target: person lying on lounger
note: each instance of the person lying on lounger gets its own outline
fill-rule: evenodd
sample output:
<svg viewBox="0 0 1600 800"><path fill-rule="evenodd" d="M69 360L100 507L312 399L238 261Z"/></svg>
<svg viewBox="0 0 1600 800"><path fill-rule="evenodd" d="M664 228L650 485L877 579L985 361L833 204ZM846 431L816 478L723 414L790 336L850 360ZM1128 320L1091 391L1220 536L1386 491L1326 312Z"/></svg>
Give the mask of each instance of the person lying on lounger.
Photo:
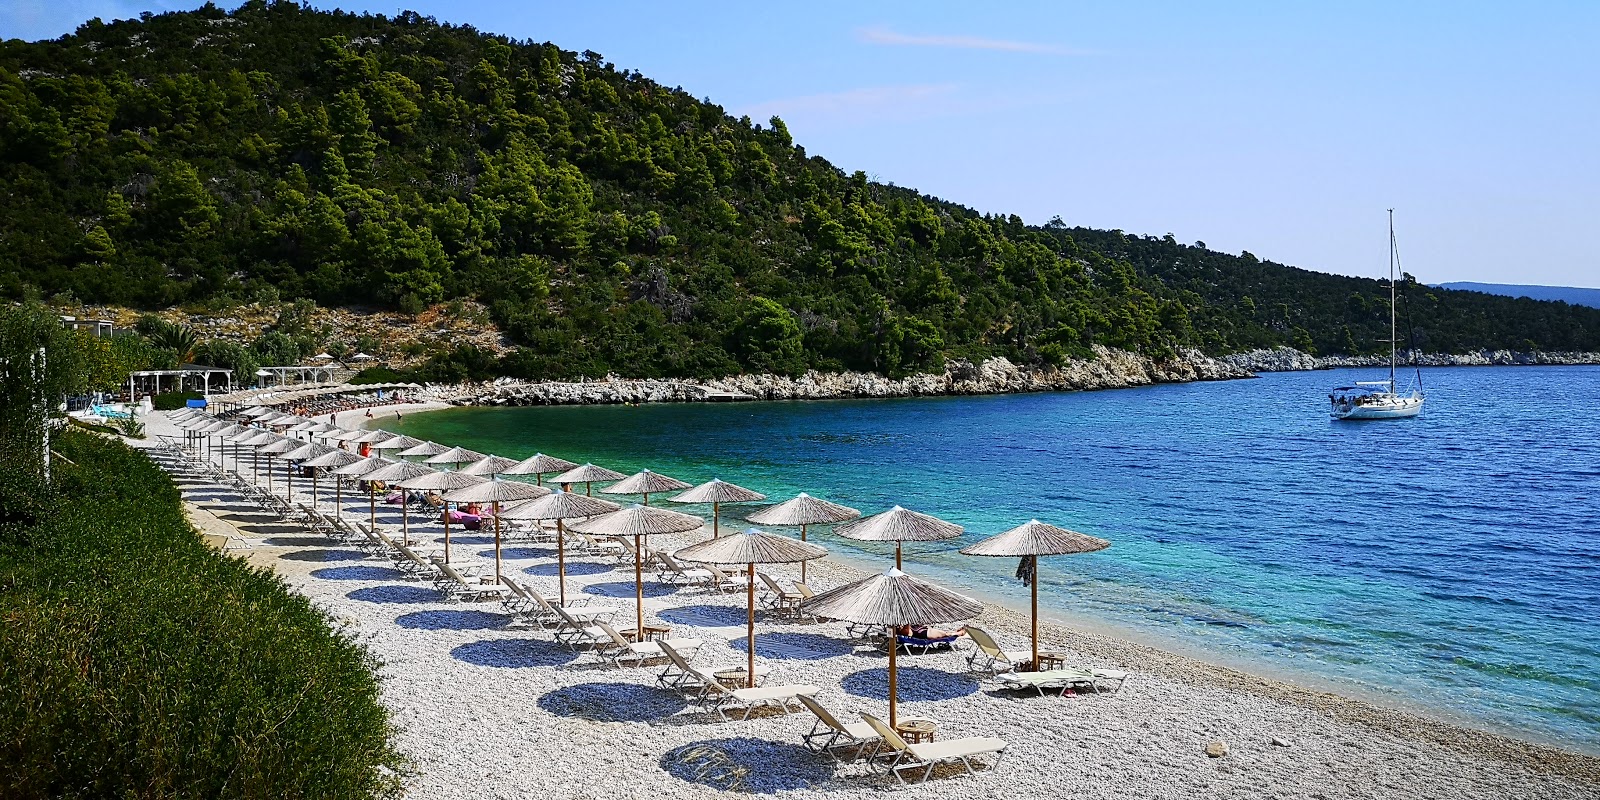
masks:
<svg viewBox="0 0 1600 800"><path fill-rule="evenodd" d="M923 625L906 625L897 627L894 633L898 636L927 640L935 640L960 637L966 635L966 630L963 626L955 631L948 631Z"/></svg>

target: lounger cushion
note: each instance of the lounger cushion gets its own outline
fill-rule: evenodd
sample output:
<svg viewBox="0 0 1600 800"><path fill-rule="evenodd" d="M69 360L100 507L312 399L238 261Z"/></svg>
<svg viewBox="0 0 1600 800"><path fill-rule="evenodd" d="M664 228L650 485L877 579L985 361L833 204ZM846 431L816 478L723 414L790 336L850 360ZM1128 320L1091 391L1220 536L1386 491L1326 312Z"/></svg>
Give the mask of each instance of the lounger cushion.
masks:
<svg viewBox="0 0 1600 800"><path fill-rule="evenodd" d="M971 737L966 738L907 745L910 753L917 758L924 761L938 761L955 758L997 752L1005 749L1008 745L1004 740L992 737Z"/></svg>
<svg viewBox="0 0 1600 800"><path fill-rule="evenodd" d="M785 686L745 688L733 690L729 693L737 699L746 703L755 702L761 702L791 698L799 694L814 695L822 691L819 687L808 685L783 685Z"/></svg>

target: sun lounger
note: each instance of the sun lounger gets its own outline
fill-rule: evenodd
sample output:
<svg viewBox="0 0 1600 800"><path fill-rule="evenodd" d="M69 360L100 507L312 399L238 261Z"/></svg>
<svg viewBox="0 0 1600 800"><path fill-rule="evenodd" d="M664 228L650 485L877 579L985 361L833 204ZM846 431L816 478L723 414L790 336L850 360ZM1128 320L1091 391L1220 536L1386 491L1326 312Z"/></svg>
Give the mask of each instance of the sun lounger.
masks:
<svg viewBox="0 0 1600 800"><path fill-rule="evenodd" d="M700 691L695 699L704 708L715 711L725 720L729 719L726 711L729 706L740 706L744 708L743 720L747 720L756 708L766 706L781 708L786 715L793 710L788 704L801 695L813 695L821 691L819 687L803 684L731 689L703 670L686 664L689 677L699 682Z"/></svg>
<svg viewBox="0 0 1600 800"><path fill-rule="evenodd" d="M1065 690L1080 687L1093 689L1094 677L1090 671L1075 669L1054 669L1036 672L1017 671L996 675L996 679L1006 688L1021 691L1034 690L1042 697L1047 689Z"/></svg>
<svg viewBox="0 0 1600 800"><path fill-rule="evenodd" d="M685 566L680 563L669 554L664 552L658 552L655 560L659 565L656 574L659 582L681 586L704 584L711 576L711 572L702 568Z"/></svg>
<svg viewBox="0 0 1600 800"><path fill-rule="evenodd" d="M642 666L646 660L666 657L660 642L650 641L633 642L629 640L606 622L595 623L610 639L609 643L600 643L594 649L603 662L608 661L618 668L625 666ZM702 640L691 638L666 639L666 644L674 649L674 651L691 659L703 644Z"/></svg>
<svg viewBox="0 0 1600 800"><path fill-rule="evenodd" d="M958 761L964 765L969 775L976 775L971 758L978 755L997 754L993 766L997 766L1008 745L1004 740L992 737L974 737L909 744L885 722L869 714L862 713L862 718L879 736L887 752L875 757L885 760L884 769L895 776L902 786L907 784L901 770L925 767L921 781L927 782L937 764Z"/></svg>
<svg viewBox="0 0 1600 800"><path fill-rule="evenodd" d="M672 640L660 643L662 652L668 659L668 663L657 677L657 685L679 691L692 699L700 694L701 690L691 672L690 662L697 653L681 654L672 646ZM713 676L720 672L746 669L745 664L736 666L718 666L699 669L702 673ZM758 681L770 673L770 668L762 664L756 664L756 674Z"/></svg>
<svg viewBox="0 0 1600 800"><path fill-rule="evenodd" d="M593 618L581 618L574 616L573 610L562 606L550 606L558 616L560 622L554 634L554 638L575 652L582 646L596 646L610 641L609 635L597 624L600 620Z"/></svg>
<svg viewBox="0 0 1600 800"><path fill-rule="evenodd" d="M908 654L926 655L931 649L953 649L961 637L957 635L953 635L936 638L924 638L898 635L894 637L897 646L904 648ZM887 640L885 640L885 652L886 650Z"/></svg>
<svg viewBox="0 0 1600 800"><path fill-rule="evenodd" d="M798 606L805 598L798 592L791 592L784 589L769 575L758 572L757 577L766 587L763 597L763 602L776 614L791 616L797 613Z"/></svg>
<svg viewBox="0 0 1600 800"><path fill-rule="evenodd" d="M840 757L839 750L850 747L855 749L848 760L858 760L871 748L876 749L882 739L875 730L865 722L843 724L814 698L808 695L800 695L796 699L816 717L816 721L810 731L802 735L803 744L813 752L826 753L842 764L846 759Z"/></svg>
<svg viewBox="0 0 1600 800"><path fill-rule="evenodd" d="M974 643L974 650L967 655L968 668L975 672L983 672L991 676L1003 672L1012 671L1031 662L1031 655L1030 651L1014 650L1004 650L987 631L969 624L965 630Z"/></svg>
<svg viewBox="0 0 1600 800"><path fill-rule="evenodd" d="M447 563L435 562L438 566L441 576L435 583L435 587L448 599L469 600L475 601L500 598L510 593L509 587L496 583L490 578L471 578L464 575L451 564Z"/></svg>

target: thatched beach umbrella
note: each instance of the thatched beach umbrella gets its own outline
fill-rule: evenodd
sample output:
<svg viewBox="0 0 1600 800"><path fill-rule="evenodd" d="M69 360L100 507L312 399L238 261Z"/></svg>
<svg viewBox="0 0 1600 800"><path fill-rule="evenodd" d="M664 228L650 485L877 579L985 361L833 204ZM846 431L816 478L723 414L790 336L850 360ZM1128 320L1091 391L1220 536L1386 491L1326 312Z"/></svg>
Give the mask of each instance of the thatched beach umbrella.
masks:
<svg viewBox="0 0 1600 800"><path fill-rule="evenodd" d="M802 612L814 616L864 624L890 626L923 625L967 620L981 614L982 606L971 599L909 576L896 567L887 572L829 590L802 602L799 607ZM899 648L898 639L890 635L888 685L890 727L896 725L897 689L896 654Z"/></svg>
<svg viewBox="0 0 1600 800"><path fill-rule="evenodd" d="M625 495L638 494L643 496L643 505L649 506L649 494L692 488L689 483L646 469L601 490L601 493Z"/></svg>
<svg viewBox="0 0 1600 800"><path fill-rule="evenodd" d="M726 503L754 502L766 499L766 495L718 479L714 479L668 499L672 502L701 504L710 503L713 507L713 526L714 538L719 536L720 505Z"/></svg>
<svg viewBox="0 0 1600 800"><path fill-rule="evenodd" d="M259 484L260 473L259 468L260 446L275 443L283 438L270 431L258 429L254 435L240 439L239 444L252 449L253 483Z"/></svg>
<svg viewBox="0 0 1600 800"><path fill-rule="evenodd" d="M835 527L833 532L843 537L862 541L895 541L896 568L902 567L902 543L906 541L933 541L957 538L964 532L962 526L897 506L879 514Z"/></svg>
<svg viewBox="0 0 1600 800"><path fill-rule="evenodd" d="M292 483L295 470L294 463L303 462L335 450L324 445L309 442L299 441L300 446L282 455L286 462L291 464L288 474L288 486L292 495Z"/></svg>
<svg viewBox="0 0 1600 800"><path fill-rule="evenodd" d="M428 457L424 459L423 463L441 465L447 464L457 468L464 464L478 461L488 457L484 454L460 447L453 447L444 451Z"/></svg>
<svg viewBox="0 0 1600 800"><path fill-rule="evenodd" d="M760 510L745 517L748 521L762 525L799 526L801 541L806 541L807 526L813 524L835 524L859 518L861 513L856 509L813 497L805 493L800 493L795 498ZM801 562L801 581L806 582L806 562Z"/></svg>
<svg viewBox="0 0 1600 800"><path fill-rule="evenodd" d="M371 450L393 451L403 451L425 443L421 440L403 435L397 435L378 442L371 443Z"/></svg>
<svg viewBox="0 0 1600 800"><path fill-rule="evenodd" d="M542 476L547 473L568 471L577 467L576 463L540 453L523 460L513 467L507 469L501 474L510 475L521 475L532 474L536 476L536 485L542 485Z"/></svg>
<svg viewBox="0 0 1600 800"><path fill-rule="evenodd" d="M1019 557L1023 559L1017 574L1027 584L1031 586L1032 640L1032 667L1037 671L1039 662L1038 589L1038 558L1042 555L1063 555L1093 552L1110 547L1110 541L1033 520L1021 526L985 539L960 550L963 554L976 556Z"/></svg>
<svg viewBox="0 0 1600 800"><path fill-rule="evenodd" d="M270 408L266 406L253 406L239 412L240 416L254 419L270 412Z"/></svg>
<svg viewBox="0 0 1600 800"><path fill-rule="evenodd" d="M275 464L275 458L303 447L305 443L295 439L285 437L257 448L257 452L268 456L269 461L268 470L268 491L272 492L272 474ZM286 500L292 502L292 480Z"/></svg>
<svg viewBox="0 0 1600 800"><path fill-rule="evenodd" d="M231 449L234 456L235 462L233 471L237 473L239 469L238 463L239 453L238 441L252 436L261 431L259 429L243 425L234 424L227 428L219 431L217 435L222 445L222 461L221 466L226 470L226 457Z"/></svg>
<svg viewBox="0 0 1600 800"><path fill-rule="evenodd" d="M557 475L551 481L564 486L580 482L585 483L586 489L585 495L592 495L592 482L605 482L621 480L626 477L621 473L589 463L586 463Z"/></svg>
<svg viewBox="0 0 1600 800"><path fill-rule="evenodd" d="M314 469L318 468L335 469L360 461L361 457L348 451L331 448L327 448L327 452L305 461L303 465ZM313 471L313 508L317 505L318 491L317 472ZM336 495L336 517L338 514L337 506L338 500ZM336 486L340 483L335 478Z"/></svg>
<svg viewBox="0 0 1600 800"><path fill-rule="evenodd" d="M397 454L402 457L430 457L441 453L448 452L451 448L448 446L429 441L426 441L401 451Z"/></svg>
<svg viewBox="0 0 1600 800"><path fill-rule="evenodd" d="M614 536L632 536L634 540L635 577L636 581L636 616L635 639L644 642L644 632L642 606L642 536L654 535L695 530L703 526L703 520L695 516L679 512L636 504L625 509L585 520L573 525L573 529L584 533Z"/></svg>
<svg viewBox="0 0 1600 800"><path fill-rule="evenodd" d="M485 482L485 478L454 472L432 472L401 481L397 484L400 488L417 490L446 492ZM449 501L444 501L441 511L445 535L445 562L450 562L450 547L451 543L449 521Z"/></svg>
<svg viewBox="0 0 1600 800"><path fill-rule="evenodd" d="M488 455L487 457L474 461L458 469L463 473L475 475L482 477L493 477L504 473L506 469L516 465L517 461L495 455Z"/></svg>
<svg viewBox="0 0 1600 800"><path fill-rule="evenodd" d="M741 564L747 567L747 687L755 687L755 577L757 564L803 562L825 556L828 551L821 546L762 531L755 528L750 528L726 538L716 538L680 549L674 557L695 562L718 564Z"/></svg>
<svg viewBox="0 0 1600 800"><path fill-rule="evenodd" d="M368 481L381 481L395 484L402 489L402 518L403 544L409 546L409 490L399 486L400 482L423 475L432 473L436 470L415 462L397 461L367 474Z"/></svg>
<svg viewBox="0 0 1600 800"><path fill-rule="evenodd" d="M448 502L465 503L491 503L494 515L495 579L496 584L500 583L501 565L501 547L499 511L501 503L535 498L550 493L547 489L517 481L508 481L496 478L448 492L442 496Z"/></svg>
<svg viewBox="0 0 1600 800"><path fill-rule="evenodd" d="M622 507L612 502L562 490L557 490L548 495L504 509L497 517L512 520L546 521L554 520L557 526L558 594L558 603L565 606L564 521L570 519L580 519L618 511Z"/></svg>
<svg viewBox="0 0 1600 800"><path fill-rule="evenodd" d="M232 423L219 420L213 420L192 429L203 437L205 458L208 463L213 460L214 448L211 442L211 438L223 431L233 427Z"/></svg>
<svg viewBox="0 0 1600 800"><path fill-rule="evenodd" d="M377 470L395 463L381 458L366 457L361 460L334 470L335 474L361 478L365 482L365 476ZM371 482L367 481L369 497L369 525L376 529L375 510L375 493Z"/></svg>

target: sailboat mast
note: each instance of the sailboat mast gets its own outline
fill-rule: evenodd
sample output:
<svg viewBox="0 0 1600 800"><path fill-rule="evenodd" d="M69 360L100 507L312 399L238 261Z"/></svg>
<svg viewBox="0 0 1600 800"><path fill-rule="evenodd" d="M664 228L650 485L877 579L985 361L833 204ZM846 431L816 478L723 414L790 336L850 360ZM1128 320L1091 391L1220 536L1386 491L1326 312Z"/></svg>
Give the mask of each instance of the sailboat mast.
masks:
<svg viewBox="0 0 1600 800"><path fill-rule="evenodd" d="M1395 259L1396 245L1394 237L1393 218L1393 209L1388 209L1389 219L1389 270L1391 297L1391 330L1390 377L1389 386L1391 396L1397 393L1396 376L1396 295L1395 280Z"/></svg>

